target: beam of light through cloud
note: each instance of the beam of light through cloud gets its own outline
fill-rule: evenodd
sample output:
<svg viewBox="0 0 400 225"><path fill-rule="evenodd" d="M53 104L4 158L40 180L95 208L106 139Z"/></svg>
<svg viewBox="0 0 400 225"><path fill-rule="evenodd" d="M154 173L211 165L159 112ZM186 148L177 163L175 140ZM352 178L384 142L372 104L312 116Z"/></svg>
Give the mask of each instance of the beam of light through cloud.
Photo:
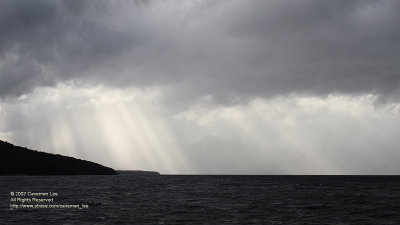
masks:
<svg viewBox="0 0 400 225"><path fill-rule="evenodd" d="M2 127L0 131L3 139L22 145L55 153L68 155L96 161L121 169L140 169L157 170L163 173L232 174L370 174L378 173L393 174L400 169L397 162L400 158L397 128L400 124L400 106L397 102L390 105L377 105L377 95L348 96L334 95L322 98L312 97L283 96L271 99L256 98L244 103L229 106L218 104L209 96L200 99L184 110L179 112L166 110L161 102L163 89L155 87L151 89L131 89L119 90L102 87L80 87L73 84L64 84L54 88L43 88L11 102L0 104Z"/></svg>
<svg viewBox="0 0 400 225"><path fill-rule="evenodd" d="M1 137L7 140L20 144L54 153L63 154L86 159L94 160L114 167L118 169L141 169L156 170L166 173L177 173L185 163L183 156L178 147L174 145L174 141L165 124L148 103L149 98L135 90L125 91L111 90L99 87L86 89L76 89L71 86L63 85L54 88L46 88L35 91L29 98L29 105L26 98L21 98L11 103L2 105L13 114L8 116L2 114L1 121L7 121L1 132L8 132L14 135Z"/></svg>
<svg viewBox="0 0 400 225"><path fill-rule="evenodd" d="M400 137L396 130L400 122L399 104L390 107L375 106L376 96L368 95L356 97L332 96L326 98L308 97L281 97L271 100L255 99L247 104L228 107L215 107L208 108L204 105L196 106L189 110L181 113L178 118L184 121L190 121L200 129L206 130L201 140L196 140L185 144L187 151L193 151L191 157L200 155L204 157L204 161L194 158L192 162L199 169L200 173L216 173L220 172L244 174L248 173L263 174L366 174L383 173L396 174L399 169L397 162L400 158L398 138ZM210 143L210 146L220 146L211 149L203 143ZM208 163L209 167L201 167L202 163ZM210 155L201 154L202 151Z"/></svg>

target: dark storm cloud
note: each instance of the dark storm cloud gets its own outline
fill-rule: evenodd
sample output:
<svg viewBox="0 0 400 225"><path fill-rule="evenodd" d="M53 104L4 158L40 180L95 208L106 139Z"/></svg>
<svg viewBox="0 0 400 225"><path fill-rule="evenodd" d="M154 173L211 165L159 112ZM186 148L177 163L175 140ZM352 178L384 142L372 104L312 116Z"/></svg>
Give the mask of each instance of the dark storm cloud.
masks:
<svg viewBox="0 0 400 225"><path fill-rule="evenodd" d="M0 60L0 92L1 96L10 95L20 95L38 86L52 85L59 81L81 76L82 72L104 61L122 53L131 47L135 37L125 32L113 29L104 21L107 16L107 5L104 0L97 5L89 5L87 1L66 1L62 2L37 0L39 1L1 1L0 6Z"/></svg>
<svg viewBox="0 0 400 225"><path fill-rule="evenodd" d="M67 1L63 2L43 1L2 1L0 9L1 20L0 25L0 95L20 95L36 86L49 85L71 79L95 84L102 83L117 87L126 86L172 85L176 97L190 99L209 94L222 101L257 96L265 97L295 93L299 94L322 95L335 93L350 94L372 93L392 98L399 93L400 75L400 29L398 25L400 18L400 3L396 1L326 1L304 0L292 1L202 1L198 2L158 1Z"/></svg>
<svg viewBox="0 0 400 225"><path fill-rule="evenodd" d="M398 61L400 57L400 28L396 25L400 18L400 4L396 1L268 1L260 1L246 9L236 7L231 14L237 15L236 20L227 22L228 31L234 35L244 38L253 38L267 44L263 51L258 51L253 66L261 68L257 71L265 74L261 77L262 82L254 82L253 88L261 88L270 81L271 85L267 86L269 91L296 92L304 92L328 94L333 92L356 93L374 92L380 94L390 94L399 89L400 75L400 67Z"/></svg>

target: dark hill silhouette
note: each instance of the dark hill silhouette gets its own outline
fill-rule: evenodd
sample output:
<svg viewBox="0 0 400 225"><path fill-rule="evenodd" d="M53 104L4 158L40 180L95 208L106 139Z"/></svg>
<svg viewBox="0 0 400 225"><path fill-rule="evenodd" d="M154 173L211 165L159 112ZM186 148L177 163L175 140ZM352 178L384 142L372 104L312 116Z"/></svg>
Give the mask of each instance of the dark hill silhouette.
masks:
<svg viewBox="0 0 400 225"><path fill-rule="evenodd" d="M23 147L15 146L9 143L0 140L0 175L17 175L21 174L26 175L116 175L117 173L112 168L106 167L96 163L71 157L64 156L57 154L52 154L28 149Z"/></svg>

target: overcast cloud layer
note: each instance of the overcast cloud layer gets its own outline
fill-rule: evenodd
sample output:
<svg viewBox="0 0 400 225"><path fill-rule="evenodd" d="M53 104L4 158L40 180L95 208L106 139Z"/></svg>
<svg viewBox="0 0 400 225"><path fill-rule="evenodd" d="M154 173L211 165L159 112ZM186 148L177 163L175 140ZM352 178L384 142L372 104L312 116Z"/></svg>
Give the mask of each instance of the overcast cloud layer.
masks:
<svg viewBox="0 0 400 225"><path fill-rule="evenodd" d="M326 95L332 93L359 94L372 93L393 98L398 93L400 81L400 29L398 25L400 18L400 2L395 0L329 1L304 0L292 1L233 1L2 1L0 7L0 55L0 96L16 96L26 93L39 86L49 86L71 79L92 84L100 83L117 87L132 86L171 85L178 87L178 95L197 97L210 94L222 100L230 100L235 97L273 96L291 93Z"/></svg>
<svg viewBox="0 0 400 225"><path fill-rule="evenodd" d="M169 173L234 173L238 174L345 173L400 173L400 150L399 135L395 128L400 126L400 1L394 0L271 0L267 1L247 0L140 1L32 0L0 1L0 139L8 140L20 145L97 161L120 169L146 169Z"/></svg>

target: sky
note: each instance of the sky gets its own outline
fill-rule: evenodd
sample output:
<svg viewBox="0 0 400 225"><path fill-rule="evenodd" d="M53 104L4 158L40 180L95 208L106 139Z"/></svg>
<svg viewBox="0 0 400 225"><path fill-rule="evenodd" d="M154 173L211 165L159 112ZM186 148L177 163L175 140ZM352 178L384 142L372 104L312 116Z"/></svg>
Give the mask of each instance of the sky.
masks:
<svg viewBox="0 0 400 225"><path fill-rule="evenodd" d="M3 0L0 4L0 139L45 152L67 155L96 162L118 169L159 171L164 174L400 174L400 169L400 55L400 0L337 0L333 1L313 0L181 0L92 1L82 0Z"/></svg>

